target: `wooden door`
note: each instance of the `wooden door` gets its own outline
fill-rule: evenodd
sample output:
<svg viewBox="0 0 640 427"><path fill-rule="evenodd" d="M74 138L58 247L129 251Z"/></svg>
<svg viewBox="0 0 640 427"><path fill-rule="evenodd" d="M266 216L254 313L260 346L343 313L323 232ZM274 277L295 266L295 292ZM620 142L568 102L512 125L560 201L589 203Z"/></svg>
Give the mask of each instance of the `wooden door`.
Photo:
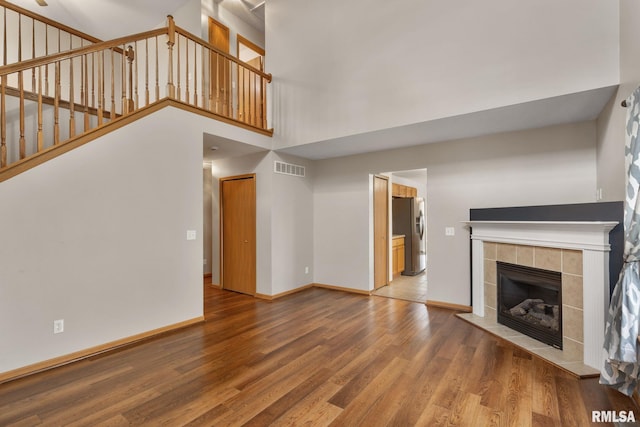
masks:
<svg viewBox="0 0 640 427"><path fill-rule="evenodd" d="M232 177L220 179L221 223L221 276L222 288L251 295L256 294L256 193L255 174Z"/></svg>
<svg viewBox="0 0 640 427"><path fill-rule="evenodd" d="M221 55L211 51L210 64L212 104L209 108L215 112L230 117L232 116L231 70L231 61L223 55ZM229 53L229 28L209 16L209 43L224 53Z"/></svg>
<svg viewBox="0 0 640 427"><path fill-rule="evenodd" d="M374 176L373 190L374 242L374 289L377 289L388 284L389 253L388 240L388 227L389 229L388 214L389 209L388 202L388 178L381 176Z"/></svg>
<svg viewBox="0 0 640 427"><path fill-rule="evenodd" d="M264 127L265 113L263 95L265 83L261 76L247 68L238 67L238 120L259 127ZM264 71L264 64L265 50L238 34L237 37L237 58L260 71Z"/></svg>

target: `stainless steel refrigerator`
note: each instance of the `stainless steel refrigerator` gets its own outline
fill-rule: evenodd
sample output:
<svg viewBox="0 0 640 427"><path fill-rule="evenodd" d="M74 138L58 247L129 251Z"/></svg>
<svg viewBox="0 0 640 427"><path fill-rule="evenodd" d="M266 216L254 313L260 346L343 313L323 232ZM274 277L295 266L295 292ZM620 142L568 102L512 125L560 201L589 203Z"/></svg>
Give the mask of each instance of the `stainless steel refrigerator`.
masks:
<svg viewBox="0 0 640 427"><path fill-rule="evenodd" d="M425 210L424 198L394 198L392 202L392 210L393 224L392 231L394 235L404 235L405 249L405 270L400 274L405 275L414 276L424 271L426 263L426 247L425 218L424 214Z"/></svg>

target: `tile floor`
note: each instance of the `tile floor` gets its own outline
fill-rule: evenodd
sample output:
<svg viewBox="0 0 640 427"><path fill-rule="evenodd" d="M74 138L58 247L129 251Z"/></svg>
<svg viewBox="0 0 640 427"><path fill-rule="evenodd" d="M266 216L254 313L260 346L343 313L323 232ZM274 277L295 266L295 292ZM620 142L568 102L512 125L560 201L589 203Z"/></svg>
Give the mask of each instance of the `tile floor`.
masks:
<svg viewBox="0 0 640 427"><path fill-rule="evenodd" d="M427 299L427 282L426 271L416 276L410 276L396 275L389 284L373 292L373 295L416 302L425 303Z"/></svg>

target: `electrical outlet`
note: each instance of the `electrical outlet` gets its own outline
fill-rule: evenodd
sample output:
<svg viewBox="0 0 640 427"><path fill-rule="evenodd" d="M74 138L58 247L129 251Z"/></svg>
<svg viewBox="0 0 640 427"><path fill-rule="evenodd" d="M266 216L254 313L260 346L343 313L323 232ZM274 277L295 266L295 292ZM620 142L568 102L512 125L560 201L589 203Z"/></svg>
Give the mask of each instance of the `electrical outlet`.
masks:
<svg viewBox="0 0 640 427"><path fill-rule="evenodd" d="M445 235L448 236L454 236L455 234L455 228L453 227L446 227L445 230Z"/></svg>
<svg viewBox="0 0 640 427"><path fill-rule="evenodd" d="M64 332L64 319L57 319L59 320L54 320L53 325L53 333L56 334Z"/></svg>
<svg viewBox="0 0 640 427"><path fill-rule="evenodd" d="M207 265L207 259L203 259L203 265Z"/></svg>
<svg viewBox="0 0 640 427"><path fill-rule="evenodd" d="M309 274L309 267L307 266L305 266L305 274Z"/></svg>
<svg viewBox="0 0 640 427"><path fill-rule="evenodd" d="M187 230L186 237L187 240L196 240L196 230Z"/></svg>

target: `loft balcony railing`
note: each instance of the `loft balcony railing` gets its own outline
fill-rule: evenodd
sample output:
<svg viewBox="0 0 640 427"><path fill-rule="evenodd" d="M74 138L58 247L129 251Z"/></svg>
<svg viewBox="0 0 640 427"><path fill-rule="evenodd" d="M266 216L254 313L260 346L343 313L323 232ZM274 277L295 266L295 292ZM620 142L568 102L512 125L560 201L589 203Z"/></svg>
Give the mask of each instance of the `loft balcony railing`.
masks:
<svg viewBox="0 0 640 427"><path fill-rule="evenodd" d="M65 51L102 41L89 35L3 0L0 0L0 47L1 51L0 55L1 65L6 65Z"/></svg>
<svg viewBox="0 0 640 427"><path fill-rule="evenodd" d="M267 85L271 80L271 75L243 62L176 26L172 17L168 17L167 27L109 41L100 42L0 67L0 182L43 161L33 159L45 155L54 157L61 147L88 135L95 135L110 125L167 101L175 106L205 112L215 118L268 135L273 133L267 126L266 105Z"/></svg>

